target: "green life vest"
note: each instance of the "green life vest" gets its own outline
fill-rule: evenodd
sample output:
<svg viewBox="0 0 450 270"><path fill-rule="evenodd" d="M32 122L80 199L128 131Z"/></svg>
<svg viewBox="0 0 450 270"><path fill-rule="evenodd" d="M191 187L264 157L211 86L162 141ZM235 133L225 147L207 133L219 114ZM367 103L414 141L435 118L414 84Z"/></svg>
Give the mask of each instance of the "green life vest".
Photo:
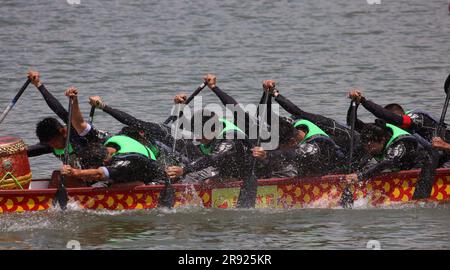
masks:
<svg viewBox="0 0 450 270"><path fill-rule="evenodd" d="M155 147L154 146L150 148L135 140L127 136L119 135L112 137L106 141L104 145L107 146L110 144L115 144L119 146L120 148L118 151L113 154L113 156L120 154L135 153L137 153L145 156L150 159L155 160L158 153L153 150L157 148Z"/></svg>
<svg viewBox="0 0 450 270"><path fill-rule="evenodd" d="M324 136L328 138L329 138L329 135L327 134L321 129L318 126L311 122L303 119L304 120L299 120L294 123L294 127L296 128L300 126L305 126L308 128L308 132L305 137L300 143L300 144L303 143L309 139L314 136Z"/></svg>
<svg viewBox="0 0 450 270"><path fill-rule="evenodd" d="M201 152L205 155L211 155L212 151L212 146L210 145L206 146L206 145L202 143L199 147Z"/></svg>
<svg viewBox="0 0 450 270"><path fill-rule="evenodd" d="M390 139L386 145L385 148L386 151L390 145L398 138L402 136L411 136L411 134L404 130L391 124L386 124L386 128L387 126L393 133L392 137Z"/></svg>
<svg viewBox="0 0 450 270"><path fill-rule="evenodd" d="M224 118L219 118L219 121L225 125L225 126L221 132L220 131L219 137L223 135L229 131L237 131L243 133L245 133L242 130L233 123Z"/></svg>
<svg viewBox="0 0 450 270"><path fill-rule="evenodd" d="M54 154L58 156L63 156L65 153L64 154L65 150L66 149L58 149L54 148L53 151ZM74 150L72 144L69 144L69 154L75 153L74 152Z"/></svg>
<svg viewBox="0 0 450 270"><path fill-rule="evenodd" d="M219 134L219 137L223 136L226 133L230 131L236 131L245 134L242 130L233 123L224 118L219 118L219 121L225 125L225 126ZM199 147L201 152L205 155L211 155L213 148L212 150L212 145L209 145L207 146L201 143Z"/></svg>

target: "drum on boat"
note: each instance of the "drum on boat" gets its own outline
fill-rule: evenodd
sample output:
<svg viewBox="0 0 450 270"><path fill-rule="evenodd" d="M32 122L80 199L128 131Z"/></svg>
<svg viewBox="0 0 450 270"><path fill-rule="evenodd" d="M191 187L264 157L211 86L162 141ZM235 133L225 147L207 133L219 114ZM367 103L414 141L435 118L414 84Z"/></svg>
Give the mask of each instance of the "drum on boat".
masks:
<svg viewBox="0 0 450 270"><path fill-rule="evenodd" d="M29 161L27 154L27 147L25 143L20 139L13 137L0 137L0 189L28 189L29 185L31 181L32 177Z"/></svg>

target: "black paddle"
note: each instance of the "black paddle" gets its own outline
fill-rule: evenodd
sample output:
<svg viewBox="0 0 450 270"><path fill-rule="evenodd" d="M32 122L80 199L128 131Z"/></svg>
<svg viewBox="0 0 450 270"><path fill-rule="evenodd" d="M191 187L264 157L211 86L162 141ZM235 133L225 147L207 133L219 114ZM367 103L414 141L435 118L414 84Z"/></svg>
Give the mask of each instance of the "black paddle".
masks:
<svg viewBox="0 0 450 270"><path fill-rule="evenodd" d="M256 203L257 189L258 184L257 180L257 176L255 174L256 158L253 158L251 165L251 173L248 178L244 180L241 186L240 191L238 198L237 204L237 208L254 208ZM262 104L265 104L264 113L258 115L262 115L265 117L269 101L269 97L272 97L268 91ZM261 139L258 132L258 136L256 146L259 146ZM262 120L259 126L263 125Z"/></svg>
<svg viewBox="0 0 450 270"><path fill-rule="evenodd" d="M92 124L94 120L94 116L96 108L96 106L92 106L90 111L89 118L89 123Z"/></svg>
<svg viewBox="0 0 450 270"><path fill-rule="evenodd" d="M7 107L1 115L0 118L0 124L1 124L9 112L14 106L30 83L31 81L32 80L28 79L27 80Z"/></svg>
<svg viewBox="0 0 450 270"><path fill-rule="evenodd" d="M186 105L190 103L206 86L207 85L206 82L203 82L187 99L185 103ZM164 122L164 123L162 124L167 125L171 122L175 120L179 117L179 112L177 116L173 115L169 116Z"/></svg>
<svg viewBox="0 0 450 270"><path fill-rule="evenodd" d="M67 191L65 187L65 176L61 175L59 184L58 189L56 193L55 198L53 202L54 205L59 204L62 210L65 210L67 206L68 199L68 195ZM73 97L70 97L69 102L68 117L67 128L66 145L65 143L64 155L63 164L66 165L69 163L69 149L71 134L71 123L73 107Z"/></svg>
<svg viewBox="0 0 450 270"><path fill-rule="evenodd" d="M434 175L426 177L420 177L416 185L415 190L413 197L414 200L423 199L429 198L431 194L432 189L435 179ZM442 137L446 127L444 121L445 123L445 118L449 104L450 98L450 73L444 84L444 90L446 94L446 98L439 123L436 135ZM433 170L438 167L439 159L440 155L436 154L431 151L432 156L433 160L433 165L432 163Z"/></svg>
<svg viewBox="0 0 450 270"><path fill-rule="evenodd" d="M160 192L159 202L158 206L169 208L169 209L173 207L175 202L175 191L172 186L170 178L166 178L165 181L164 189ZM187 99L184 104L186 105L190 103L201 91L207 85L204 81ZM175 124L175 135L173 143L172 154L175 155L177 138L178 128L176 122ZM173 121L176 121L180 114L180 110L178 110L178 112L176 116L174 115L170 116L164 123L166 125Z"/></svg>
<svg viewBox="0 0 450 270"><path fill-rule="evenodd" d="M355 130L356 108L356 102L352 100L351 104L352 108L350 121L351 121L350 147L349 151L348 172L346 173L351 174L352 172L353 153L354 151L354 136ZM351 208L353 207L354 199L350 184L348 184L344 189L342 194L340 203L343 208Z"/></svg>

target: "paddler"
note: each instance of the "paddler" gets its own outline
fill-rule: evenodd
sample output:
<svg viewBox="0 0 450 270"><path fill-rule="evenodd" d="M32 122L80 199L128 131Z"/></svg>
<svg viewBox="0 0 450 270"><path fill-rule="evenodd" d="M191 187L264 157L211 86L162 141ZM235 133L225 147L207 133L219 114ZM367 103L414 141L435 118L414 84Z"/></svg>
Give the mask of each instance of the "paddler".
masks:
<svg viewBox="0 0 450 270"><path fill-rule="evenodd" d="M275 150L267 151L260 147L256 147L252 149L253 156L268 166L274 165L281 161L286 162L287 160L295 163L298 176L320 176L333 172L338 169L339 160L344 160L343 155L340 149L330 137L330 136L313 123L307 120L298 120L294 122L288 121L283 118L279 118L279 149Z"/></svg>
<svg viewBox="0 0 450 270"><path fill-rule="evenodd" d="M44 98L48 105L53 111L66 125L61 124L58 120L52 117L45 118L38 123L36 129L36 134L39 139L40 143L28 147L28 156L32 157L52 153L61 160L64 155L65 142L67 133L67 124L68 112L54 96L49 92L41 81L39 72L35 71L29 71L28 77ZM76 132L72 132L69 150L70 155L69 162L72 166L78 168L85 167L89 167L89 164L86 164L80 161L78 155L82 150L88 146L88 142L83 137L78 135ZM106 132L99 131L99 136L107 136Z"/></svg>
<svg viewBox="0 0 450 270"><path fill-rule="evenodd" d="M360 104L375 116L387 122L408 132L416 137L422 145L428 148L431 148L432 139L435 136L439 126L439 122L437 119L427 112L419 109L405 112L401 105L395 103L389 104L383 107L365 98L360 89L354 89L349 92L348 96L356 101L358 105ZM437 165L439 167L450 167L450 155L447 153L439 153L436 151L432 154L435 155L439 161ZM444 139L450 140L450 132L445 131ZM350 110L349 108L348 118L349 119Z"/></svg>
<svg viewBox="0 0 450 270"><path fill-rule="evenodd" d="M405 111L401 105L395 103L389 104L383 107L372 101L365 98L361 90L359 89L354 89L349 92L349 96L354 99L366 109L378 118L383 120L390 124L394 125L411 133L416 133L418 134L429 142L431 142L439 126L439 121L429 113L423 110L417 109L409 111ZM446 140L450 140L450 132L446 132L445 135Z"/></svg>
<svg viewBox="0 0 450 270"><path fill-rule="evenodd" d="M221 101L224 106L227 107L233 111L233 125L240 125L237 120L239 116L243 116L244 125L238 127L245 133L248 138L250 133L250 129L259 130L260 121L264 118L257 119L251 116L249 112L245 111L241 104L236 101L236 100L217 86L217 77L212 74L206 74L203 79L209 88ZM260 178L276 177L280 178L285 177L294 177L297 173L296 169L288 162L279 162L278 164L271 166L265 166L262 164L258 163L254 173ZM265 118L266 122L261 124L270 126L271 122L271 102L269 98L266 110L267 114ZM174 99L177 104L183 103L187 98L186 94L177 94ZM260 105L264 104L265 96L268 94L266 90L259 103ZM247 142L253 145L256 141L256 138L249 138ZM205 148L203 144L199 144L202 153L206 155L209 154L204 151Z"/></svg>
<svg viewBox="0 0 450 270"><path fill-rule="evenodd" d="M157 161L159 157L158 149L156 146L150 147L139 141L139 138L133 138L129 136L121 134L107 138L100 136L98 130L84 120L79 108L77 96L78 92L76 88L69 88L66 92L66 96L73 97L73 112L72 125L79 135L87 140L92 145L81 155L90 159L91 163L98 162L97 166L87 169L76 169L69 165L63 165L61 170L62 174L82 179L86 181L99 181L103 184L134 182L135 181L142 181L148 183L158 178L159 179L164 177L164 172L158 165Z"/></svg>
<svg viewBox="0 0 450 270"><path fill-rule="evenodd" d="M286 97L281 94L279 90L275 88L276 82L273 80L266 80L262 83L265 90L270 92L281 107L291 114L293 121L302 120L300 119L306 120L316 125L328 135L341 149L346 156L349 156L351 136L351 131L350 127L340 123L337 121L319 114L315 114L304 111ZM358 132L355 132L354 143L353 164L352 168L357 168L363 166L365 162L364 152L361 147L360 140L360 136Z"/></svg>
<svg viewBox="0 0 450 270"><path fill-rule="evenodd" d="M247 139L239 139L245 136L245 132L231 122L224 118L220 118L213 112L203 109L194 113L191 119L191 129L195 140L199 141L204 155L200 158L182 166L168 166L165 171L169 178L176 179L187 175L187 174L200 171L210 167L216 168L219 171L217 176L221 181L232 179L243 179L248 176L250 169L250 151L251 145ZM196 128L195 119L199 120L200 127ZM211 128L204 128L207 123ZM213 125L208 124L216 123Z"/></svg>
<svg viewBox="0 0 450 270"><path fill-rule="evenodd" d="M434 170L433 169L431 156L428 150L423 146L418 138L412 135L408 132L392 124L388 124L382 120L378 119L372 124L367 124L356 118L355 126L361 135L361 142L364 150L375 158L376 163L358 171L357 173L347 175L345 179L349 182L358 182L372 177L385 170L395 171L400 170L409 170L415 168L421 168L421 177L433 177ZM350 95L356 102L357 99L356 95Z"/></svg>
<svg viewBox="0 0 450 270"><path fill-rule="evenodd" d="M91 96L89 99L90 104L102 110L123 124L133 128L134 129L139 130L143 138L151 138L154 143L162 147L166 147L172 148L174 141L171 132L170 127L158 123L142 120L135 117L104 102L100 96ZM199 158L201 154L196 146L195 146L188 140L178 140L176 143L176 149L183 158L192 159ZM177 95L174 100L176 104L179 103L180 99Z"/></svg>

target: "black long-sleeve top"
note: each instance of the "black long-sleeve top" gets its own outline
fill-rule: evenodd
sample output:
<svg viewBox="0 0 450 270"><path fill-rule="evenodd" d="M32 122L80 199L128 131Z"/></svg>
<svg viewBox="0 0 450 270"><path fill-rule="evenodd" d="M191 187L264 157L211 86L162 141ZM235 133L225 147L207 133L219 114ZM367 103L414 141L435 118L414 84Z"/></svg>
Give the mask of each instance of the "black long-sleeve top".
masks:
<svg viewBox="0 0 450 270"><path fill-rule="evenodd" d="M351 134L351 129L341 124L334 120L321 115L317 114L310 113L302 110L283 95L279 94L275 99L280 105L284 109L295 117L298 118L307 120L315 124L329 135L337 145L343 149L347 154L350 150ZM358 133L359 132L355 132L354 143L355 141L355 151L359 153L360 151L360 137ZM355 154L354 157L359 157L359 154Z"/></svg>
<svg viewBox="0 0 450 270"><path fill-rule="evenodd" d="M384 150L383 156L374 164L357 171L358 179L361 180L368 179L385 170L406 170L414 168L422 168L422 170L429 170L430 167L425 164L431 165L431 161L429 153L424 147L422 147L418 139L412 136L398 137L388 148ZM355 120L355 130L361 131L366 124L356 117ZM347 116L348 123L350 123L352 106L350 105ZM356 109L358 109L358 103Z"/></svg>
<svg viewBox="0 0 450 270"><path fill-rule="evenodd" d="M386 149L383 158L375 164L364 169L357 173L359 180L368 179L385 170L409 170L415 168L420 168L425 171L430 169L431 159L428 151L418 145L417 141L411 140L411 138L405 139L400 138Z"/></svg>
<svg viewBox="0 0 450 270"><path fill-rule="evenodd" d="M248 146L242 140L236 139L215 139L210 143L213 150L210 155L206 155L185 165L184 170L184 174L186 174L204 169L211 166L217 169L219 173L219 177L226 179L234 178L235 179L242 179L248 175L250 171L250 162L251 158Z"/></svg>
<svg viewBox="0 0 450 270"><path fill-rule="evenodd" d="M149 122L138 119L131 115L127 113L117 109L113 108L110 106L106 105L103 110L104 111L109 114L124 125L135 127L139 129L144 131L147 138L153 141L159 141L169 146L173 145L174 141L169 127L159 124L153 122ZM192 159L197 158L201 156L201 154L197 147L189 140L177 140L176 150L181 153L186 153L187 156Z"/></svg>
<svg viewBox="0 0 450 270"><path fill-rule="evenodd" d="M212 90L218 97L221 101L224 106L230 105L234 105L236 110L234 113L235 124L237 124L237 114L245 115L245 121L246 125L244 130L247 136L249 135L251 129L258 128L259 123L258 122L259 120L252 117L242 107L235 99L225 92L220 89L220 88L216 86ZM268 99L268 104L266 112L266 116L265 118L269 127L271 123L271 98ZM259 104L263 104L266 96L268 92L264 92L259 103ZM259 106L258 109L259 111Z"/></svg>
<svg viewBox="0 0 450 270"><path fill-rule="evenodd" d="M67 125L68 117L68 113L66 109L62 105L46 88L43 83L42 85L38 87L39 92L41 93L44 99L51 110ZM50 146L40 143L36 144L28 147L27 152L29 157L33 157L51 153L53 153L53 149ZM74 155L84 147L87 145L87 141L83 137L79 136L75 129L70 125L71 131L71 139L70 141L74 149ZM76 159L74 157L70 159Z"/></svg>
<svg viewBox="0 0 450 270"><path fill-rule="evenodd" d="M302 144L298 144L295 148L284 150L277 150L267 151L267 159L269 162L269 166L273 166L282 161L288 161L296 165L298 176L316 176L325 175L336 170L338 165L339 158L339 154L335 144L331 141L318 138L316 139L312 139Z"/></svg>
<svg viewBox="0 0 450 270"><path fill-rule="evenodd" d="M411 133L417 133L421 136L431 142L433 136L436 135L436 132L439 126L439 122L434 119L427 112L413 111L408 114L403 115L399 115L392 112L379 105L374 102L363 97L361 103L366 109L377 117L384 120L388 123L392 124L408 131ZM450 135L450 134L446 134L446 136Z"/></svg>

